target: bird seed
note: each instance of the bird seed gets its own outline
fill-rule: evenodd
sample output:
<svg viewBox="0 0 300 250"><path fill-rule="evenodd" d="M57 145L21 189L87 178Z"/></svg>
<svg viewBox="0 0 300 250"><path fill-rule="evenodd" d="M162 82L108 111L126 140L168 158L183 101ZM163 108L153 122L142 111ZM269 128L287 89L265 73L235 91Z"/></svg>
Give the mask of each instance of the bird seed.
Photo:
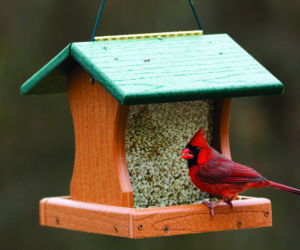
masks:
<svg viewBox="0 0 300 250"><path fill-rule="evenodd" d="M199 128L203 127L209 144L213 138L213 124L214 100L206 100L204 101L142 105L130 106L127 122L125 143L127 164L133 191L135 208L159 207L185 204L198 203L207 197L206 193L199 190L193 185L190 179L186 160L180 159L180 153Z"/></svg>

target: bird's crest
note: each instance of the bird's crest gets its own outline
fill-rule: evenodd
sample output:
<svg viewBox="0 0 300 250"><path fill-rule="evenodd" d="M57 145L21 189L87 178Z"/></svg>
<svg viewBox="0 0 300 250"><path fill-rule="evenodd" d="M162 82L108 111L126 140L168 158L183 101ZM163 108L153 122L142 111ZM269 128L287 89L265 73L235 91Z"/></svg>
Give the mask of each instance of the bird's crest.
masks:
<svg viewBox="0 0 300 250"><path fill-rule="evenodd" d="M190 145L197 146L203 146L207 145L207 142L205 136L204 129L202 128L200 128L197 132L192 138L189 143Z"/></svg>

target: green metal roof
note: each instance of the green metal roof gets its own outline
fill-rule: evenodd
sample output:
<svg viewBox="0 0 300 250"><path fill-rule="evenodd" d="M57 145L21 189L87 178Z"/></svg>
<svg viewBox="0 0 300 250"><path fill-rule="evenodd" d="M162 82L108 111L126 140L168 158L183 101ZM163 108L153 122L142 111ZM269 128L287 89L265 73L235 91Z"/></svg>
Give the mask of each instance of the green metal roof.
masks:
<svg viewBox="0 0 300 250"><path fill-rule="evenodd" d="M282 94L284 90L282 83L277 79L226 34L219 34L215 35L202 35L138 38L73 43L69 45L45 66L21 86L21 95L49 94L66 92L66 76L79 64L94 78L99 82L123 105L185 101L189 100L212 99L275 94Z"/></svg>

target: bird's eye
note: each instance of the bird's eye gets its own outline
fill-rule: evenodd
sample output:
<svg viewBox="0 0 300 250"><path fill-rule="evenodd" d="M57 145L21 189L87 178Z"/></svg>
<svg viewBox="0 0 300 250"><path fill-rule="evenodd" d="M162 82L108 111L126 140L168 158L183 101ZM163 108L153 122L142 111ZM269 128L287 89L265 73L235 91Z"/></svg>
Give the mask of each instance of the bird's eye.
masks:
<svg viewBox="0 0 300 250"><path fill-rule="evenodd" d="M200 150L200 147L195 148L198 150Z"/></svg>

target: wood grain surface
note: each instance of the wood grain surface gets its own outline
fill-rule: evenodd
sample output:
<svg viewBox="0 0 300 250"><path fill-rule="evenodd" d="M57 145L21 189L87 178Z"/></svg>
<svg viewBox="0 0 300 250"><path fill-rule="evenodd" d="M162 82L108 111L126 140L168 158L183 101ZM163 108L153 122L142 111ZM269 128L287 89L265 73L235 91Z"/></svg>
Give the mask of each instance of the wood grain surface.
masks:
<svg viewBox="0 0 300 250"><path fill-rule="evenodd" d="M219 152L225 156L229 159L231 159L231 156L229 140L229 131L230 113L231 109L232 99L220 99L215 101L214 126L214 138L213 147Z"/></svg>
<svg viewBox="0 0 300 250"><path fill-rule="evenodd" d="M68 96L73 119L75 135L75 158L73 175L71 183L71 199L76 200L101 204L105 204L128 207L133 207L133 196L125 158L125 132L128 107L120 105L98 82L91 84L89 75L83 68L79 67L68 76Z"/></svg>
<svg viewBox="0 0 300 250"><path fill-rule="evenodd" d="M41 225L94 233L98 233L133 238L139 238L165 236L225 230L244 229L258 227L267 227L272 225L271 202L267 199L250 197L233 201L233 210L225 203L220 203L215 209L215 217L211 216L206 206L199 204L154 208L138 209L87 203L70 200L68 197L54 197L41 200L40 205L40 221Z"/></svg>

